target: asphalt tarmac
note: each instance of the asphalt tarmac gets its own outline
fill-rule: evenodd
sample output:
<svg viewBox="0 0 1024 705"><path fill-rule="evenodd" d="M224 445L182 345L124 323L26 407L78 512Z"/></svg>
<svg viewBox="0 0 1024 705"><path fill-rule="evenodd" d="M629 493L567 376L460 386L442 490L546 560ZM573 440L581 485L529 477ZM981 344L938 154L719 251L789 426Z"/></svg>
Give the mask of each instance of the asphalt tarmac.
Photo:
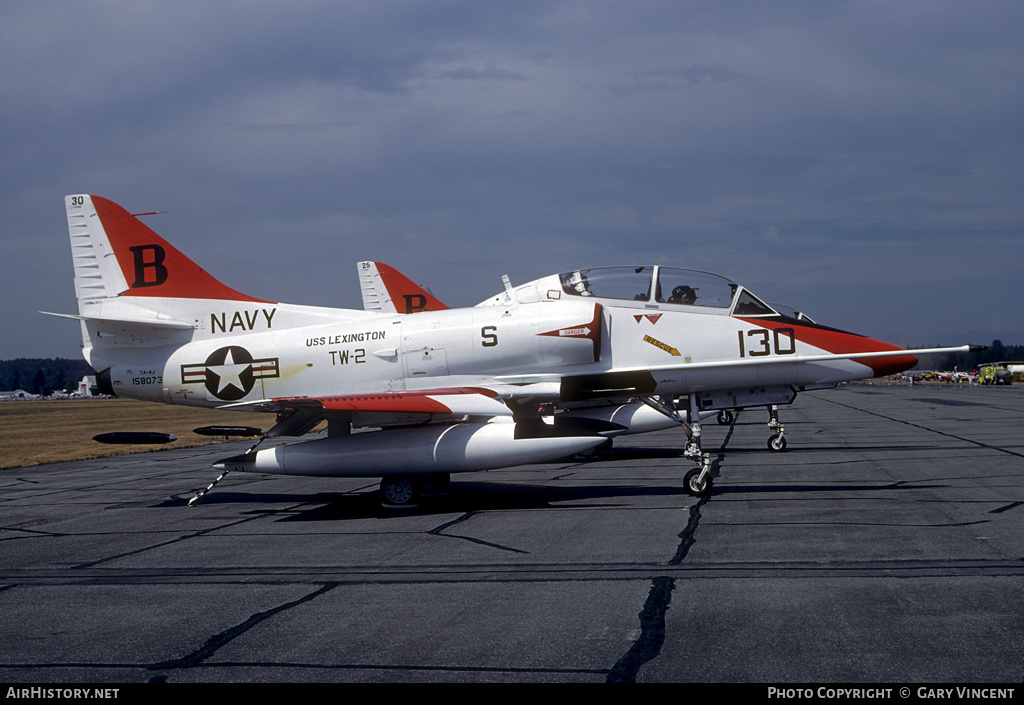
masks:
<svg viewBox="0 0 1024 705"><path fill-rule="evenodd" d="M769 453L766 410L744 410L730 427L705 422L705 449L715 455L715 492L698 500L682 492L682 476L693 466L680 456L682 433L671 431L621 438L609 456L453 476L450 496L414 510L382 510L374 481L230 474L194 507L185 502L217 476L212 461L243 451L246 443L0 471L0 680L5 682L126 683L165 682L744 682L769 683L1022 683L1024 661L1024 387L852 386L805 393L781 411L789 450Z"/></svg>

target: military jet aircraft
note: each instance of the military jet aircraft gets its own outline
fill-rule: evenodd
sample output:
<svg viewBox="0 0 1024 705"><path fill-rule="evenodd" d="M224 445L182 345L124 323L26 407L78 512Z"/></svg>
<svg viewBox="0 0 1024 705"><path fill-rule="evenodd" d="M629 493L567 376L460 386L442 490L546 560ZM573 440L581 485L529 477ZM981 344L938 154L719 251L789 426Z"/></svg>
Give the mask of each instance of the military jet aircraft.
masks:
<svg viewBox="0 0 1024 705"><path fill-rule="evenodd" d="M596 448L615 436L679 425L686 435L684 455L697 465L682 481L687 493L700 496L712 490L710 455L701 451L701 419L720 410L791 403L799 391L909 370L920 353L966 351L969 347L910 350L780 313L739 284L710 273L664 266L636 265L570 270L514 287L505 276L503 291L471 308L448 308L392 268L373 262L359 263L365 311L278 303L244 294L221 283L115 202L97 196L68 195L65 201L73 257L78 314L57 314L80 321L85 358L96 371L99 388L108 394L164 403L277 413L277 421L248 452L216 463L224 471L351 477L380 477L383 502L392 507L414 506L420 495L446 491L451 474L548 461ZM326 436L259 449L265 439L302 436L326 420Z"/></svg>

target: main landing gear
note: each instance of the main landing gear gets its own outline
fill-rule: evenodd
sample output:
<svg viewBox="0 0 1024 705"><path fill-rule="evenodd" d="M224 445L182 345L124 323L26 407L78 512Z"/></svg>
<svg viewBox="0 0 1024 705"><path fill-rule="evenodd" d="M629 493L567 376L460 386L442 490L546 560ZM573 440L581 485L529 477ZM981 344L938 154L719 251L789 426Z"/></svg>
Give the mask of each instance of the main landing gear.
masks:
<svg viewBox="0 0 1024 705"><path fill-rule="evenodd" d="M391 476L382 478L380 485L381 501L382 507L392 509L411 509L417 507L421 498L444 496L447 495L450 483L450 474L443 474L408 476Z"/></svg>
<svg viewBox="0 0 1024 705"><path fill-rule="evenodd" d="M710 454L703 452L701 446L701 428L700 415L696 395L690 395L688 402L687 419L680 412L674 399L666 397L645 397L640 400L679 423L687 434L687 443L683 455L700 466L684 475L684 490L692 496L701 497L710 494L713 486L713 480L711 476L711 459ZM769 417L768 425L772 434L768 441L768 448L773 452L780 452L786 450L785 428L779 420L777 404L768 405ZM717 422L723 426L735 422L735 412L731 409L722 409L717 414Z"/></svg>
<svg viewBox="0 0 1024 705"><path fill-rule="evenodd" d="M769 416L768 427L772 434L769 438L767 444L769 449L773 452L781 452L786 450L787 444L785 437L785 429L779 419L777 405L768 405ZM724 409L719 411L716 418L719 425L731 425L735 420L735 413L730 409Z"/></svg>

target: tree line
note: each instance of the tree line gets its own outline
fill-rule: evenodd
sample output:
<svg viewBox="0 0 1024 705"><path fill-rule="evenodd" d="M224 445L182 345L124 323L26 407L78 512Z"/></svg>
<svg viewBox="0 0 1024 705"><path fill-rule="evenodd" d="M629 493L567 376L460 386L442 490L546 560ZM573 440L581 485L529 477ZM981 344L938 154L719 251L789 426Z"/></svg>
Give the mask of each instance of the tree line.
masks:
<svg viewBox="0 0 1024 705"><path fill-rule="evenodd" d="M0 360L0 390L9 391L20 389L33 394L47 395L54 391L68 390L75 391L79 382L84 376L96 374L84 359L44 358L19 358L10 360Z"/></svg>
<svg viewBox="0 0 1024 705"><path fill-rule="evenodd" d="M986 350L977 352L955 353L921 356L920 361L916 369L929 370L949 371L953 370L966 371L977 369L983 365L998 362L1019 362L1024 363L1024 346L1018 345L1004 345L1002 340L993 340ZM920 346L924 347L939 347L937 346Z"/></svg>

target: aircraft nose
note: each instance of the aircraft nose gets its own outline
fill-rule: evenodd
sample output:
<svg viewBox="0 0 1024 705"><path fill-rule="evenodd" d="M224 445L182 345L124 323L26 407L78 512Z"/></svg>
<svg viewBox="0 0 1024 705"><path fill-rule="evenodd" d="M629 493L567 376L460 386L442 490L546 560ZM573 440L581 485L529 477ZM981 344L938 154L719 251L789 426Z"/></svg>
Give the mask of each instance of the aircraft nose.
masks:
<svg viewBox="0 0 1024 705"><path fill-rule="evenodd" d="M825 349L837 354L847 354L860 352L869 353L900 351L905 348L884 341L848 332L833 330L823 341ZM897 374L913 368L918 364L918 357L913 354L878 357L852 358L853 361L871 368L874 377L883 377Z"/></svg>
<svg viewBox="0 0 1024 705"><path fill-rule="evenodd" d="M776 322L763 319L745 318L741 316L740 320L775 330L781 329L790 332L800 342L811 346L824 353L848 356L848 358L871 369L874 377L881 377L896 374L915 367L918 363L918 357L913 354L859 358L851 356L858 353L878 353L903 351L904 348L891 343L812 322L788 320Z"/></svg>
<svg viewBox="0 0 1024 705"><path fill-rule="evenodd" d="M839 355L850 355L858 353L876 353L901 351L905 348L884 341L814 323L796 327L796 338L824 352ZM870 368L874 377L881 377L897 374L915 367L918 363L917 355L909 354L879 357L850 358L856 362ZM793 326L792 322L767 327ZM760 325L768 325L764 321Z"/></svg>
<svg viewBox="0 0 1024 705"><path fill-rule="evenodd" d="M918 364L918 358L914 355L906 355L904 356L898 356L882 358L874 358L855 360L872 368L876 377L881 377L893 375L912 369ZM895 345L892 349L899 349Z"/></svg>

